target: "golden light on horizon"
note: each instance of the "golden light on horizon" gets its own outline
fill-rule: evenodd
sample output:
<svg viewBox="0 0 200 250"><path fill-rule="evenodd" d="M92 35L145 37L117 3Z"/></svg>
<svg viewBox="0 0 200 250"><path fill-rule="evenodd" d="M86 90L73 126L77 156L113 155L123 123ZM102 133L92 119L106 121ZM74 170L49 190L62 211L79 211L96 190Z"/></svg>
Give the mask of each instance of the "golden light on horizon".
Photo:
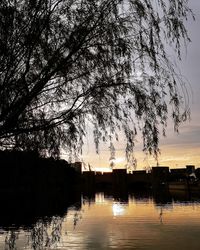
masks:
<svg viewBox="0 0 200 250"><path fill-rule="evenodd" d="M160 149L161 153L158 158L158 165L163 166L168 166L171 168L181 168L187 165L195 165L196 167L200 167L200 126L194 122L191 124L187 124L180 128L180 134L174 133L172 124L170 123L168 127L167 136L160 139ZM96 154L95 150L92 146L88 144L85 148L85 154L83 155L83 159L91 164L96 171L103 171L108 172L112 170L110 166L110 156L109 145L105 144L102 144L99 151L99 154ZM134 154L137 161L137 169L149 169L150 167L157 166L157 162L153 156L147 156L143 151L142 140L142 136L138 134L138 140L135 145ZM123 139L123 135L121 135L120 142L116 142L115 155L115 160L114 158L113 163L114 168L125 168L127 162L125 156L125 140Z"/></svg>
<svg viewBox="0 0 200 250"><path fill-rule="evenodd" d="M189 145L182 145L182 147L179 145L163 145L161 148L161 154L159 155L158 162L160 166L168 166L171 168L179 168L184 167L187 165L195 165L196 167L200 167L200 147L193 147ZM91 164L94 168L95 171L106 172L112 171L109 162L109 151L105 151L99 155L94 154L90 154L85 157L87 161L91 162ZM149 167L156 166L157 162L153 156L147 156L140 150L135 151L135 156L137 160L137 170L145 169ZM124 156L125 152L121 150L116 153L116 157L114 163L114 168L124 168L127 162Z"/></svg>

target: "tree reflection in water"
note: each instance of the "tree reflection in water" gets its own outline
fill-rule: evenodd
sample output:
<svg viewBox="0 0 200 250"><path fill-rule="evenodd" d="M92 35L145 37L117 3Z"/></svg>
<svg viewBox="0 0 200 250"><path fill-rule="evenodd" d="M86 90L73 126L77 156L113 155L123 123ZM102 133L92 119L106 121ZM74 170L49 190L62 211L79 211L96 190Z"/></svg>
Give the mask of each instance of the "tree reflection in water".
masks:
<svg viewBox="0 0 200 250"><path fill-rule="evenodd" d="M161 224L163 224L163 208L161 206L160 210L159 219Z"/></svg>
<svg viewBox="0 0 200 250"><path fill-rule="evenodd" d="M18 238L19 233L18 231L10 230L9 232L8 230L5 240L5 250L15 250L16 248L16 241Z"/></svg>
<svg viewBox="0 0 200 250"><path fill-rule="evenodd" d="M51 247L55 246L60 242L61 238L62 223L64 219L64 218L57 216L53 216L50 224L41 219L42 220L39 220L31 230L30 234L30 238L28 244L30 246L35 250L36 249L42 249L45 247Z"/></svg>
<svg viewBox="0 0 200 250"><path fill-rule="evenodd" d="M20 234L25 235L26 239L23 248L28 249L39 250L53 248L59 247L57 246L63 242L61 242L62 238L62 225L65 217L63 216L54 216L50 218L52 219L47 219L43 218L39 219L32 227L26 228L25 227L24 231L16 230L16 228L13 228L8 231L7 231L5 239L5 250L15 250L22 249L18 246L20 239ZM77 224L82 217L82 212L84 211L77 209L79 208L72 207L76 210L74 214L73 222L74 228L75 228Z"/></svg>
<svg viewBox="0 0 200 250"><path fill-rule="evenodd" d="M77 224L80 218L79 213L81 213L81 193L78 191L70 190L70 192L37 192L28 194L14 192L8 195L3 193L1 197L0 216L0 250L12 250L31 249L36 250L53 248L56 249L62 245L62 228L63 222L69 210L73 211L75 224Z"/></svg>
<svg viewBox="0 0 200 250"><path fill-rule="evenodd" d="M44 221L43 219L39 219L33 227L28 230L28 240L26 246L32 249L37 250L47 248L56 247L58 243L60 243L61 239L62 225L64 218L59 216L53 216L50 222L48 221ZM19 234L20 232L18 230L17 232L15 228L8 231L6 236L5 239L5 250L17 250L17 241L19 238Z"/></svg>
<svg viewBox="0 0 200 250"><path fill-rule="evenodd" d="M73 222L74 226L74 230L75 228L77 224L77 223L81 218L78 212L75 212Z"/></svg>

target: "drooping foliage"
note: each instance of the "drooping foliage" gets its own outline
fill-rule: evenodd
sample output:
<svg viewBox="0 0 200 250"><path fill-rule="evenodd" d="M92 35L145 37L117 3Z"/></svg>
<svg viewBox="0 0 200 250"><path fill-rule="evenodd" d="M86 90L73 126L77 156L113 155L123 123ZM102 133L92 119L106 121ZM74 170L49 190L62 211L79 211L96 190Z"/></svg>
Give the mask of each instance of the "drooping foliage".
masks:
<svg viewBox="0 0 200 250"><path fill-rule="evenodd" d="M185 85L175 70L166 53L171 46L180 58L181 44L190 41L183 23L192 13L188 6L188 0L67 0L1 0L0 5L0 147L33 150L37 150L41 153L58 156L61 148L71 151L77 152L81 149L88 124L93 128L94 142L97 149L100 141L112 141L117 138L118 131L124 132L127 142L126 152L129 158L134 148L134 140L138 130L141 130L144 141L144 151L157 154L160 130L165 132L168 117L172 117L176 131L181 122L188 118L188 108L184 91Z"/></svg>

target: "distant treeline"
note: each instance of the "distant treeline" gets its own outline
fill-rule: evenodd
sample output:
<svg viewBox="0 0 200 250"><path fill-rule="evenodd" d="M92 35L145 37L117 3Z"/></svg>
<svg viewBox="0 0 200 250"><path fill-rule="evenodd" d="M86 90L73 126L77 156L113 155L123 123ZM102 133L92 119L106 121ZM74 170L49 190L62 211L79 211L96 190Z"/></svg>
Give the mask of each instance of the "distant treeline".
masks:
<svg viewBox="0 0 200 250"><path fill-rule="evenodd" d="M44 158L40 157L38 153L33 151L10 151L6 150L4 151L0 151L0 191L4 190L5 191L13 190L26 192L33 191L62 191L71 188L75 187L78 183L78 174L75 169L70 166L67 161L51 158Z"/></svg>

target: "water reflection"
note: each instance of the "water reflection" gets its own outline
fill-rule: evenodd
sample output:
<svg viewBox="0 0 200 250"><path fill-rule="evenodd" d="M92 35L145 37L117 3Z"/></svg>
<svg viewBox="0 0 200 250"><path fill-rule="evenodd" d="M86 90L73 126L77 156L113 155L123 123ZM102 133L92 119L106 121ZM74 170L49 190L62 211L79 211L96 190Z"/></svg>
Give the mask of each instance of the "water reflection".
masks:
<svg viewBox="0 0 200 250"><path fill-rule="evenodd" d="M115 216L121 216L125 214L125 210L126 208L125 204L118 203L114 203L112 206L113 214Z"/></svg>
<svg viewBox="0 0 200 250"><path fill-rule="evenodd" d="M16 245L16 241L18 238L18 236L19 232L17 231L9 231L6 233L5 242L5 250L10 250L8 249L13 250L14 250Z"/></svg>
<svg viewBox="0 0 200 250"><path fill-rule="evenodd" d="M61 202L57 196L53 202L45 198L41 202L41 199L28 199L29 205L24 200L23 207L15 200L11 208L6 211L6 203L0 211L0 249L10 250L19 249L31 249L35 250L44 249L113 249L182 249L199 249L200 242L199 238L200 216L200 204L199 199L188 200L167 194L156 194L148 192L144 193L122 193L100 192L89 196L73 194L74 198L67 196L63 197ZM16 213L20 211L18 219ZM7 219L10 215L10 219L6 221L3 217ZM22 216L23 212L26 218ZM29 209L28 213L25 209Z"/></svg>
<svg viewBox="0 0 200 250"><path fill-rule="evenodd" d="M95 203L98 204L104 204L108 202L108 198L107 200L104 194L104 192L98 192L100 193L96 193L95 196Z"/></svg>

